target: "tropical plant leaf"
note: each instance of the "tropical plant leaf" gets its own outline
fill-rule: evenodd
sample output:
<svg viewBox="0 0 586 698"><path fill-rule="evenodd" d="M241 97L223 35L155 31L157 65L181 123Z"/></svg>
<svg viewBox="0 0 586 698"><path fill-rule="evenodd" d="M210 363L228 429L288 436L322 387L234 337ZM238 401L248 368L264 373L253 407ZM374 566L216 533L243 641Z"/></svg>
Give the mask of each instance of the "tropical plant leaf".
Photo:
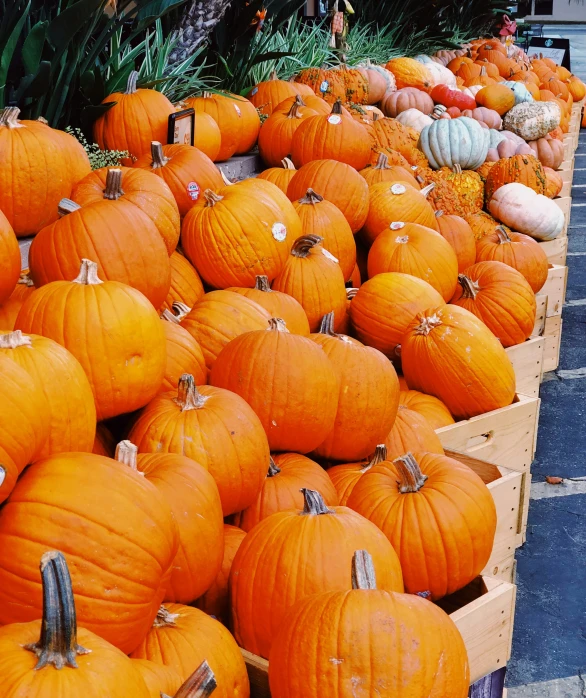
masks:
<svg viewBox="0 0 586 698"><path fill-rule="evenodd" d="M73 38L87 23L88 18L95 14L98 10L103 11L107 0L79 0L68 7L50 22L47 32L47 39L58 54L63 51Z"/></svg>
<svg viewBox="0 0 586 698"><path fill-rule="evenodd" d="M39 67L45 42L46 35L49 21L42 21L35 24L31 29L24 41L21 50L24 67L26 72L30 74L35 74Z"/></svg>

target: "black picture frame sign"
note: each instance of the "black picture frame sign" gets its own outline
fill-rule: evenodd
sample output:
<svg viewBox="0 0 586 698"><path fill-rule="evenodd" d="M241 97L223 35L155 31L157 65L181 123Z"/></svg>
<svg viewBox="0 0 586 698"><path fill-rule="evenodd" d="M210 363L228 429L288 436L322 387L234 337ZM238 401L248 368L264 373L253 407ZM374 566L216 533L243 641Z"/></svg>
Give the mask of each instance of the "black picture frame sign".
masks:
<svg viewBox="0 0 586 698"><path fill-rule="evenodd" d="M549 58L571 71L570 52L570 42L568 39L544 37L531 37L529 46L527 53L529 57L533 56L538 57L541 53L545 58Z"/></svg>
<svg viewBox="0 0 586 698"><path fill-rule="evenodd" d="M195 113L193 108L189 108L184 110L176 112L170 115L168 119L168 129L167 140L168 144L181 144L194 145L195 117Z"/></svg>

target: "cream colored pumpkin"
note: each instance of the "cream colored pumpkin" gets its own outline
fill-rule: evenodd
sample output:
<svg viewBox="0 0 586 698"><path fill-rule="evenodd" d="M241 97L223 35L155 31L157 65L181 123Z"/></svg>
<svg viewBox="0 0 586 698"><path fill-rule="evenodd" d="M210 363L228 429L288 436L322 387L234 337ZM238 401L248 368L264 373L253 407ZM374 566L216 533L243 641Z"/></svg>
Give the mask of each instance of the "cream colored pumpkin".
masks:
<svg viewBox="0 0 586 698"><path fill-rule="evenodd" d="M433 124L433 119L429 116L414 108L412 108L398 114L395 120L402 124L415 130L419 133L427 126Z"/></svg>
<svg viewBox="0 0 586 698"><path fill-rule="evenodd" d="M455 74L450 70L439 63L432 62L424 64L432 78L432 86L441 84L445 84L456 89L457 83Z"/></svg>
<svg viewBox="0 0 586 698"><path fill-rule="evenodd" d="M558 236L563 230L565 223L564 214L556 204L545 196L538 194L528 187L519 183L509 183L497 189L487 205L491 215L498 220L516 231L526 234L540 241L551 240Z"/></svg>
<svg viewBox="0 0 586 698"><path fill-rule="evenodd" d="M522 138L527 141L533 141L544 137L560 125L561 117L561 111L559 106L554 102L525 102L515 106L507 112L504 118L503 126L505 130L511 131Z"/></svg>

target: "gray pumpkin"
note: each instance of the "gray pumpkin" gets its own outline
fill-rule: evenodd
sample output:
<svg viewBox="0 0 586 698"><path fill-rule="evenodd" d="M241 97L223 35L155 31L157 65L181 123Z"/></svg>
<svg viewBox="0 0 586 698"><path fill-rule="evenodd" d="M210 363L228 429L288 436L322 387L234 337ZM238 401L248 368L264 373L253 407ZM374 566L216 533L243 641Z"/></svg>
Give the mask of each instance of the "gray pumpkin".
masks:
<svg viewBox="0 0 586 698"><path fill-rule="evenodd" d="M423 129L420 135L418 147L424 153L433 169L439 169L444 166L453 169L457 164L463 169L474 170L484 163L489 148L490 130L481 126L477 121L468 117L460 117L455 119L440 119Z"/></svg>

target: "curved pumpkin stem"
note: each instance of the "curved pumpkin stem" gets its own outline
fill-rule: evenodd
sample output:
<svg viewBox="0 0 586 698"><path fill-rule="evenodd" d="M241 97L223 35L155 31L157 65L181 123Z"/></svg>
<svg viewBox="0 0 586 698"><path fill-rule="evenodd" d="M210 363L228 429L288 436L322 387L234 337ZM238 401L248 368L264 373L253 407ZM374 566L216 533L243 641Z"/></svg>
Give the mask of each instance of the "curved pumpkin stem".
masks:
<svg viewBox="0 0 586 698"><path fill-rule="evenodd" d="M366 550L359 550L354 553L352 561L352 589L357 590L377 590L376 577L372 557Z"/></svg>
<svg viewBox="0 0 586 698"><path fill-rule="evenodd" d="M379 170L383 170L390 169L388 162L388 158L386 154L381 151L378 156L377 161L373 169Z"/></svg>
<svg viewBox="0 0 586 698"><path fill-rule="evenodd" d="M273 477L277 475L281 472L281 470L276 464L272 457L273 456L270 456L269 467L267 476L269 477Z"/></svg>
<svg viewBox="0 0 586 698"><path fill-rule="evenodd" d="M498 237L498 243L503 244L512 242L512 241L508 234L506 230L503 226L498 226L494 229Z"/></svg>
<svg viewBox="0 0 586 698"><path fill-rule="evenodd" d="M153 169L157 169L164 166L168 163L169 159L164 156L163 150L163 146L160 142L156 141L151 141L151 154L152 158L151 167Z"/></svg>
<svg viewBox="0 0 586 698"><path fill-rule="evenodd" d="M76 656L91 652L77 644L77 629L75 605L70 576L65 558L61 552L49 551L42 556L40 564L43 592L43 614L40 639L37 643L28 644L23 647L37 655L38 662L34 670L40 670L49 664L60 670L65 666L77 668Z"/></svg>
<svg viewBox="0 0 586 698"><path fill-rule="evenodd" d="M19 279L17 283L21 285L26 285L27 287L31 287L35 285L33 281L29 275L28 272L21 272Z"/></svg>
<svg viewBox="0 0 586 698"><path fill-rule="evenodd" d="M321 494L317 491L306 488L301 488L304 498L304 508L302 514L305 515L319 515L334 514L335 512L327 507Z"/></svg>
<svg viewBox="0 0 586 698"><path fill-rule="evenodd" d="M75 202L67 198L64 198L59 201L58 208L58 213L60 216L64 216L74 212L82 208L81 206Z"/></svg>
<svg viewBox="0 0 586 698"><path fill-rule="evenodd" d="M462 174L462 169L460 164L459 163L455 163L457 164L454 164L453 171L455 174Z"/></svg>
<svg viewBox="0 0 586 698"><path fill-rule="evenodd" d="M334 311L332 311L323 316L318 331L319 334L324 334L336 338L341 337L334 330Z"/></svg>
<svg viewBox="0 0 586 698"><path fill-rule="evenodd" d="M316 193L312 188L308 188L306 195L298 200L299 204L310 204L314 205L323 201L324 197Z"/></svg>
<svg viewBox="0 0 586 698"><path fill-rule="evenodd" d="M270 73L269 80L270 81L272 81L279 80L278 75L276 70L274 70Z"/></svg>
<svg viewBox="0 0 586 698"><path fill-rule="evenodd" d="M348 301L350 301L355 298L359 290L358 288L353 287L351 288L347 288L346 293L346 297Z"/></svg>
<svg viewBox="0 0 586 698"><path fill-rule="evenodd" d="M435 187L437 185L433 182L432 182L422 189L421 188L420 193L426 197L428 196Z"/></svg>
<svg viewBox="0 0 586 698"><path fill-rule="evenodd" d="M365 465L362 469L363 473L367 471L373 467L387 460L387 448L385 444L377 445L373 454L369 461Z"/></svg>
<svg viewBox="0 0 586 698"><path fill-rule="evenodd" d="M299 111L300 107L305 105L301 99L300 95L297 95L296 100L294 101L287 114L287 118L292 119L299 119L303 118Z"/></svg>
<svg viewBox="0 0 586 698"><path fill-rule="evenodd" d="M191 308L185 304L179 301L174 301L172 304L172 310L176 319L175 322L179 323L191 312Z"/></svg>
<svg viewBox="0 0 586 698"><path fill-rule="evenodd" d="M194 409L201 409L210 397L201 395L197 389L193 376L190 374L183 374L180 378L178 384L178 393L177 398L174 398L174 402L180 406L182 412Z"/></svg>
<svg viewBox="0 0 586 698"><path fill-rule="evenodd" d="M272 292L269 281L268 276L264 275L257 275L255 279L255 289L265 292Z"/></svg>
<svg viewBox="0 0 586 698"><path fill-rule="evenodd" d="M477 281L474 281L464 274L458 274L458 282L462 287L463 291L462 296L464 298L470 298L475 299L479 291L480 291L480 287Z"/></svg>
<svg viewBox="0 0 586 698"><path fill-rule="evenodd" d="M232 186L234 183L228 177L220 167L218 169L219 171L224 184L227 186Z"/></svg>
<svg viewBox="0 0 586 698"><path fill-rule="evenodd" d="M204 197L206 201L206 206L213 206L217 203L221 201L223 197L217 194L210 189L206 189L204 192Z"/></svg>
<svg viewBox="0 0 586 698"><path fill-rule="evenodd" d="M435 217L438 218L439 218L444 215L444 211L440 209L440 210L435 211Z"/></svg>
<svg viewBox="0 0 586 698"><path fill-rule="evenodd" d="M0 335L0 348L5 349L14 349L23 346L32 346L32 341L31 337L27 335L23 335L21 330L16 330L12 332Z"/></svg>
<svg viewBox="0 0 586 698"><path fill-rule="evenodd" d="M123 440L116 445L115 460L129 467L138 473L137 460L138 450L137 446L128 440ZM139 474L143 475L145 474L141 473Z"/></svg>
<svg viewBox="0 0 586 698"><path fill-rule="evenodd" d="M4 126L10 129L22 128L25 125L19 122L18 117L20 113L20 109L17 107L6 107L0 111L0 126Z"/></svg>
<svg viewBox="0 0 586 698"><path fill-rule="evenodd" d="M104 192L104 198L110 200L116 200L125 194L122 188L122 171L118 168L114 168L108 170Z"/></svg>
<svg viewBox="0 0 586 698"><path fill-rule="evenodd" d="M401 494L418 492L421 489L429 476L423 474L419 465L411 453L408 453L392 461L396 466L400 477L399 485L399 490Z"/></svg>
<svg viewBox="0 0 586 698"><path fill-rule="evenodd" d="M158 610L157 614L153 622L153 628L164 627L172 627L176 626L176 621L180 614L174 614L170 612L166 609L164 605L161 605Z"/></svg>
<svg viewBox="0 0 586 698"><path fill-rule="evenodd" d="M281 161L281 165L282 165L284 169L294 170L296 169L291 159L287 157L286 157Z"/></svg>
<svg viewBox="0 0 586 698"><path fill-rule="evenodd" d="M441 119L442 115L447 112L447 108L443 105L441 105L437 104L439 105L435 105L432 111L429 115L431 119L437 120Z"/></svg>
<svg viewBox="0 0 586 698"><path fill-rule="evenodd" d="M430 316L419 316L420 323L415 329L415 333L418 335L423 335L427 336L432 330L442 324L440 315L435 313Z"/></svg>
<svg viewBox="0 0 586 698"><path fill-rule="evenodd" d="M98 278L98 264L92 261L84 258L81 263L80 271L77 277L73 281L73 283L77 283L83 285L96 285L104 282Z"/></svg>
<svg viewBox="0 0 586 698"><path fill-rule="evenodd" d="M275 331L280 332L289 333L286 323L282 318L272 318L268 320L268 325L267 331Z"/></svg>
<svg viewBox="0 0 586 698"><path fill-rule="evenodd" d="M212 694L217 687L217 682L214 673L205 659L191 676L181 685L175 694L174 698L206 698ZM161 693L161 698L171 698L165 694Z"/></svg>
<svg viewBox="0 0 586 698"><path fill-rule="evenodd" d="M333 103L331 114L336 114L341 115L342 113L342 105L341 100L339 97L334 104Z"/></svg>
<svg viewBox="0 0 586 698"><path fill-rule="evenodd" d="M137 83L139 75L138 71L132 71L129 75L125 92L124 94L134 94L137 90Z"/></svg>
<svg viewBox="0 0 586 698"><path fill-rule="evenodd" d="M311 249L323 241L322 237L315 235L306 235L298 238L294 243L292 247L291 254L299 258L304 258L308 257Z"/></svg>

